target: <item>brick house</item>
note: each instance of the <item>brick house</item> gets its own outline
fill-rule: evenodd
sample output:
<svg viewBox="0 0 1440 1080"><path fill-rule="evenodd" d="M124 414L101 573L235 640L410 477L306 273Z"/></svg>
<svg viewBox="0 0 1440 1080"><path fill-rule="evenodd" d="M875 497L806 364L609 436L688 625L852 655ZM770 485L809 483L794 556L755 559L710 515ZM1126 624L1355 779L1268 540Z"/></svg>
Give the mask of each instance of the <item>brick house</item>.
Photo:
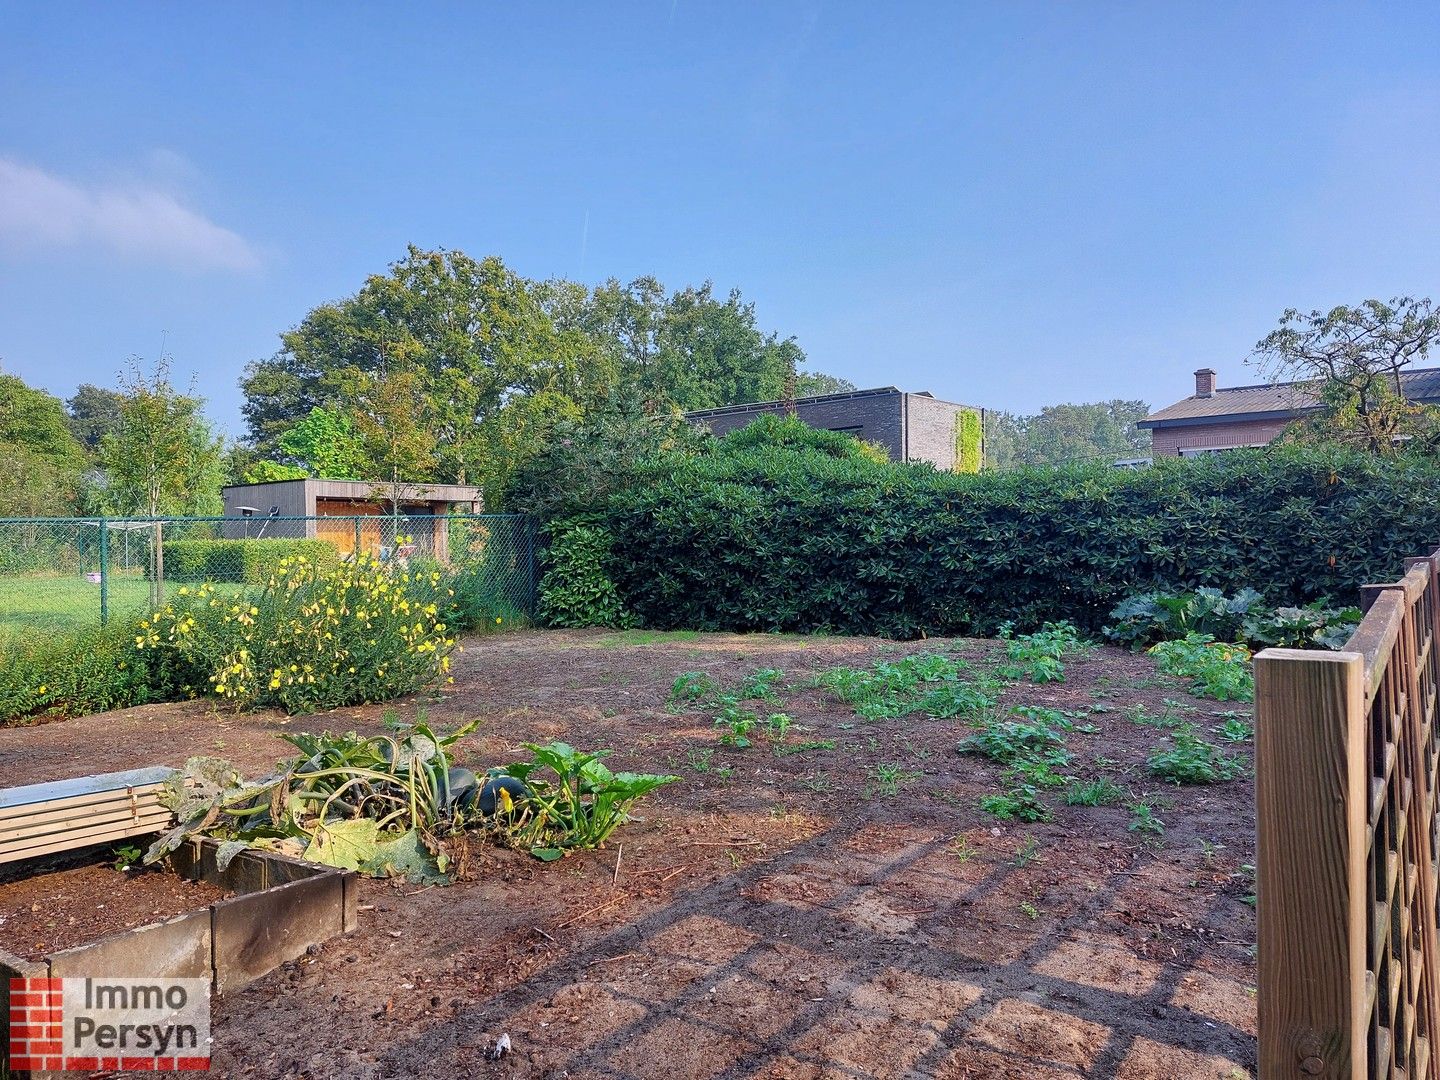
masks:
<svg viewBox="0 0 1440 1080"><path fill-rule="evenodd" d="M843 432L884 447L894 461L926 461L945 471L959 471L960 427L964 413L975 416L983 433L984 409L940 400L927 392L909 393L892 386L799 398L793 402L795 416L808 425L819 429ZM686 418L720 436L732 432L765 414L785 415L788 405L783 400L732 405L688 412Z"/></svg>
<svg viewBox="0 0 1440 1080"><path fill-rule="evenodd" d="M1136 426L1152 431L1154 457L1189 456L1235 448L1262 446L1277 438L1288 424L1319 409L1313 383L1281 382L1225 388L1218 387L1215 370L1203 367L1195 372L1195 394L1148 416ZM1401 390L1409 400L1427 404L1440 404L1440 368L1402 370L1400 376Z"/></svg>

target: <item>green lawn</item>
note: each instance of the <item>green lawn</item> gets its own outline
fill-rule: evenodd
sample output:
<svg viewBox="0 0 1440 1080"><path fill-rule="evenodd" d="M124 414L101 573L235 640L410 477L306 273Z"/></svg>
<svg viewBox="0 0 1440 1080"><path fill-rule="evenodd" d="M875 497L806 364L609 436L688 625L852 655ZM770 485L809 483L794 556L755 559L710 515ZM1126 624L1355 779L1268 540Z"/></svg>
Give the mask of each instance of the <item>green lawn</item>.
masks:
<svg viewBox="0 0 1440 1080"><path fill-rule="evenodd" d="M0 637L19 632L30 633L99 625L101 587L76 574L72 576L36 576L0 577ZM111 574L108 584L110 616L118 618L144 611L150 601L150 583L137 574L117 574ZM177 583L167 583L167 595L178 587ZM241 588L235 585L221 588Z"/></svg>

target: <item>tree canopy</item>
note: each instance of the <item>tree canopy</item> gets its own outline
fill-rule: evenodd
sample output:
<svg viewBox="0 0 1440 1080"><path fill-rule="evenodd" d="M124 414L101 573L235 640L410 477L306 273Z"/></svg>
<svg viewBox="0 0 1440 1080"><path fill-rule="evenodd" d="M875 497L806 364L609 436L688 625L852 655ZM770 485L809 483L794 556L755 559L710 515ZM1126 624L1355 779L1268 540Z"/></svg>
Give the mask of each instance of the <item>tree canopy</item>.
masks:
<svg viewBox="0 0 1440 1080"><path fill-rule="evenodd" d="M121 376L121 397L117 427L100 439L99 459L105 470L105 484L97 499L105 513L120 516L200 515L220 512L220 488L222 483L223 441L215 435L203 415L203 399L180 393L171 385L167 360L162 359L147 372L137 360L133 360L127 373Z"/></svg>
<svg viewBox="0 0 1440 1080"><path fill-rule="evenodd" d="M43 391L29 386L16 376L0 374L0 517L65 516L75 513L86 456L83 448L71 433L61 400Z"/></svg>
<svg viewBox="0 0 1440 1080"><path fill-rule="evenodd" d="M653 277L607 281L593 289L565 280L533 281L513 272L496 256L477 260L457 251L410 249L387 273L370 276L354 296L313 309L296 328L281 335L281 350L248 366L241 382L250 441L257 454L297 466L306 455L285 444L286 434L319 410L349 419L361 434L362 459L346 463L364 479L393 479L397 447L370 425L383 396L375 382L403 370L409 414L419 417L430 440L426 481L482 485L494 505L515 470L540 448L558 424L575 422L619 393L628 394L652 416L744 401L782 398L792 385L802 394L850 384L802 369L806 357L796 342L759 328L754 308L736 289L720 297L709 282L670 293ZM412 452L400 472L413 473L420 458Z"/></svg>
<svg viewBox="0 0 1440 1080"><path fill-rule="evenodd" d="M124 395L117 391L87 383L78 386L75 393L66 403L69 427L76 439L91 453L97 451L104 435L113 433L118 429L120 421L120 409Z"/></svg>
<svg viewBox="0 0 1440 1080"><path fill-rule="evenodd" d="M1116 399L1102 402L1048 406L1035 415L1021 415L1005 412L987 412L985 456L987 468L1012 468L1028 465L1051 465L1113 460L1145 456L1150 453L1151 441L1149 433L1135 426L1149 413L1149 407L1144 401Z"/></svg>
<svg viewBox="0 0 1440 1080"><path fill-rule="evenodd" d="M1386 302L1372 299L1355 306L1338 306L1328 311L1287 309L1276 329L1256 344L1251 361L1273 378L1314 383L1322 412L1293 425L1286 437L1297 442L1339 442L1383 454L1399 452L1414 440L1426 451L1440 445L1440 409L1409 400L1401 374L1407 366L1427 358L1440 335L1440 319L1429 299L1398 297Z"/></svg>

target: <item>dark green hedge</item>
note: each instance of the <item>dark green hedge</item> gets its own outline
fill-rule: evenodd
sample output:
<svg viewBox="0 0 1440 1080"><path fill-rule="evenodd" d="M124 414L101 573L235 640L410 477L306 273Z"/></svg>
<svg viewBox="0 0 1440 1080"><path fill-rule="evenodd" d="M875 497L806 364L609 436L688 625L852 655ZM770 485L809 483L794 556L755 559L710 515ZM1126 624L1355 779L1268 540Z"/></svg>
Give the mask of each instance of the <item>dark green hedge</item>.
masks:
<svg viewBox="0 0 1440 1080"><path fill-rule="evenodd" d="M910 637L926 634L991 633L1006 620L1028 627L1059 618L1096 630L1117 601L1137 592L1209 585L1231 592L1249 585L1278 605L1328 598L1350 603L1359 584L1396 578L1404 559L1440 543L1440 468L1420 460L1387 461L1329 451L1253 451L1164 463L1138 473L1099 466L962 476L781 447L728 448L722 439L706 454L655 459L589 523L606 525L615 540L608 568L624 603L647 627L698 629L828 631Z"/></svg>
<svg viewBox="0 0 1440 1080"><path fill-rule="evenodd" d="M322 566L338 565L340 556L336 548L324 540L278 539L176 540L163 542L165 579L176 581L205 581L262 584L274 573L282 559L303 556Z"/></svg>

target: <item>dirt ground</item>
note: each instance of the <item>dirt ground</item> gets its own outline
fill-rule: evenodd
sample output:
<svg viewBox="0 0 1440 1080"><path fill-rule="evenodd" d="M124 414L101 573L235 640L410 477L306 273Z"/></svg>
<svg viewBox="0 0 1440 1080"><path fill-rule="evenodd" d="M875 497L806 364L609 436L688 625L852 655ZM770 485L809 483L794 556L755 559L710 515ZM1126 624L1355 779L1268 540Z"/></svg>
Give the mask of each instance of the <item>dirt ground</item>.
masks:
<svg viewBox="0 0 1440 1080"><path fill-rule="evenodd" d="M14 877L14 866L7 867L6 881L0 882L0 946L20 957L36 959L57 951L89 943L107 935L153 923L203 907L228 895L225 891L204 882L192 882L158 867L121 871L107 865L88 863L76 866L59 866L47 872Z"/></svg>
<svg viewBox="0 0 1440 1080"><path fill-rule="evenodd" d="M584 632L518 632L470 642L450 692L428 706L432 722L484 718L459 758L482 767L520 757L522 743L562 738L581 748L613 747L613 767L678 773L603 850L544 865L524 854L486 850L467 881L441 889L368 881L359 930L215 1003L214 1075L229 1077L946 1078L1112 1077L1138 1080L1251 1077L1255 1062L1253 863L1253 787L1248 778L1196 789L1157 782L1144 765L1165 734L1126 715L1138 703L1154 714L1183 705L1203 728L1227 705L1192 698L1144 658L1106 647L1066 664L1066 683L1013 686L1005 703L1105 709L1086 718L1099 730L1068 737L1081 777L1110 776L1165 823L1162 835L1133 830L1130 808L1068 806L1051 794L1055 820L1034 826L996 821L976 804L1002 787L996 766L955 750L966 724L917 716L867 723L822 691L797 686L822 668L941 649L983 665L998 647L990 642ZM290 720L193 704L143 708L0 733L0 784L18 784L218 754L259 773L287 751L277 735L291 729L379 729L382 707ZM674 676L698 670L730 683L764 666L784 669L783 710L797 721L787 744L833 739L835 747L780 754L763 738L744 751L720 746L708 715L665 708ZM496 1062L486 1053L504 1033L514 1049Z"/></svg>

